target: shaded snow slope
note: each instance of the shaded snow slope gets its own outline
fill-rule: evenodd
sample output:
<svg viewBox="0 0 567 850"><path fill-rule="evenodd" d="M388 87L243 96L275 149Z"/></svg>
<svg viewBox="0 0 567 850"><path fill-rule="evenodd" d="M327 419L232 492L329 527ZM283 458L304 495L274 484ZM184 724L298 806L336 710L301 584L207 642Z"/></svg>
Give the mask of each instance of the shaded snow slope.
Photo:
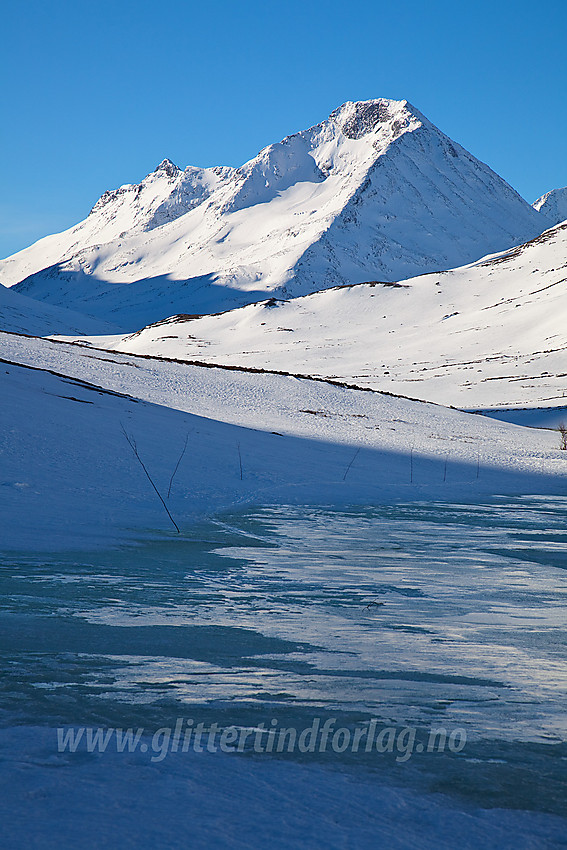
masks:
<svg viewBox="0 0 567 850"><path fill-rule="evenodd" d="M537 210L542 213L554 224L567 220L567 186L550 191L534 202L533 207Z"/></svg>
<svg viewBox="0 0 567 850"><path fill-rule="evenodd" d="M208 313L253 302L269 293L297 296L339 284L375 279L388 281L455 266L536 236L550 224L544 214L533 209L501 178L441 132L406 101L378 100L344 104L324 122L268 147L241 168L180 169L167 160L138 185L127 185L103 195L86 220L63 233L48 237L0 263L0 281L53 304L64 304L117 323L129 331L177 312Z"/></svg>
<svg viewBox="0 0 567 850"><path fill-rule="evenodd" d="M452 271L413 278L398 284L369 283L325 291L287 301L270 300L215 316L196 318L177 316L125 337L89 338L95 346L166 357L273 369L332 378L459 407L522 406L561 406L567 392L567 221L524 245Z"/></svg>
<svg viewBox="0 0 567 850"><path fill-rule="evenodd" d="M565 492L565 460L553 432L534 430L407 399L281 375L201 367L104 352L78 346L2 333L0 339L3 362L0 370L2 479L0 489L3 548L82 547L115 540L148 528L175 531L125 439L122 428L135 440L140 454L164 497L187 437L188 447L167 503L179 526L224 507L247 503L374 503L402 499L467 497L471 494Z"/></svg>
<svg viewBox="0 0 567 850"><path fill-rule="evenodd" d="M0 330L43 336L57 333L64 334L116 333L119 329L109 323L91 316L30 298L4 286L0 285Z"/></svg>

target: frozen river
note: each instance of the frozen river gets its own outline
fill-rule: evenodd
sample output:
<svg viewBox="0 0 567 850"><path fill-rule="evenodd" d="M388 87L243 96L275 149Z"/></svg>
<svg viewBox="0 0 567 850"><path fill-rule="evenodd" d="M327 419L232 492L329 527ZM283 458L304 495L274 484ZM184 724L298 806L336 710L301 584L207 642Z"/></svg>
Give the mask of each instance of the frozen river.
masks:
<svg viewBox="0 0 567 850"><path fill-rule="evenodd" d="M2 556L2 712L7 760L14 758L9 730L19 727L18 747L38 734L43 758L72 770L76 759L96 757L116 777L126 758L152 765L164 780L170 767L207 748L207 733L216 730L215 748L224 729L231 745L208 760L237 759L246 764L284 763L345 774L424 795L443 794L452 813L471 806L536 818L505 830L513 847L561 847L558 816L565 815L567 714L566 606L567 588L567 498L503 498L480 504L411 504L342 510L283 506L230 514L187 531L182 537L159 537L143 545L93 554ZM57 730L129 728L142 731L133 754L117 754L113 737L104 752L88 753L84 735L73 752L58 752ZM181 744L200 723L205 731L199 747ZM432 827L432 846L446 846ZM534 843L517 843L534 828ZM399 847L430 846L410 839ZM326 722L327 742L320 744Z"/></svg>

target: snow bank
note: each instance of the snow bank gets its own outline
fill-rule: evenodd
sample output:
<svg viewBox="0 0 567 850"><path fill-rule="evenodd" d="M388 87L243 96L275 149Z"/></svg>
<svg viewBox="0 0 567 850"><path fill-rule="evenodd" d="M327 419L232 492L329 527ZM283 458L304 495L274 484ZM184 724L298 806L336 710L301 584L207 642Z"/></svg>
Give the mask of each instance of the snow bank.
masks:
<svg viewBox="0 0 567 850"><path fill-rule="evenodd" d="M565 493L565 461L554 433L525 428L406 399L288 376L216 369L108 353L74 345L2 334L2 469L0 496L4 549L88 547L134 536L148 529L176 532L122 431L135 439L139 454L163 497L166 493L187 437L187 448L172 485L168 508L180 527L224 507L250 503L373 503L402 499L475 497L495 493Z"/></svg>

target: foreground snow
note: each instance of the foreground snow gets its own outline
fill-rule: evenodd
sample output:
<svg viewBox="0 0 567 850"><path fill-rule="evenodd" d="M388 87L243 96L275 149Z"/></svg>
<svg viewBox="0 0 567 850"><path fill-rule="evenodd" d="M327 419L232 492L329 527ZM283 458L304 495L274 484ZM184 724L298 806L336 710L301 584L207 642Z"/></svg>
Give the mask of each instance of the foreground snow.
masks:
<svg viewBox="0 0 567 850"><path fill-rule="evenodd" d="M20 850L25 822L25 846L31 850L114 847L204 848L305 848L334 848L355 847L359 850L436 850L458 846L464 850L547 850L563 846L564 820L552 816L495 809L485 811L472 806L463 811L453 807L442 795L425 796L383 785L379 775L358 775L317 766L219 755L190 754L153 765L138 755L93 755L79 759L55 753L56 729L22 727L0 732L0 745L5 769L0 776L0 805L4 850Z"/></svg>

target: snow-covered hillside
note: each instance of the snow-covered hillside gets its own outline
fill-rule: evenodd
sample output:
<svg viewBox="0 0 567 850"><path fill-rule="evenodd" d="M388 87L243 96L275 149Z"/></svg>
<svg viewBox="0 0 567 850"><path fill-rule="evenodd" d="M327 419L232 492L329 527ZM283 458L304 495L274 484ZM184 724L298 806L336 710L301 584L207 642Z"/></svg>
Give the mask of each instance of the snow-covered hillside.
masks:
<svg viewBox="0 0 567 850"><path fill-rule="evenodd" d="M406 101L378 100L344 104L324 122L268 147L241 168L180 169L167 160L138 185L126 185L101 197L86 220L65 232L45 239L0 263L0 281L34 297L77 309L113 322L130 331L175 313L207 313L255 302L269 293L281 297L298 296L320 289L372 279L388 281L455 266L534 237L550 225L545 215L529 206L506 182L440 131Z"/></svg>
<svg viewBox="0 0 567 850"><path fill-rule="evenodd" d="M196 318L177 316L126 337L90 338L92 345L154 356L273 369L332 378L459 407L529 406L555 406L567 403L567 222L549 230L527 244L452 271L413 278L397 284L368 283L321 292L288 301L271 300L214 316Z"/></svg>
<svg viewBox="0 0 567 850"><path fill-rule="evenodd" d="M5 331L42 336L53 334L78 334L107 333L118 332L118 328L103 320L62 307L52 305L26 296L4 286L0 285L0 329Z"/></svg>
<svg viewBox="0 0 567 850"><path fill-rule="evenodd" d="M0 451L3 459L0 498L4 548L79 548L118 540L146 529L174 529L125 439L122 428L136 441L141 456L165 496L187 437L187 455L177 471L168 506L181 527L225 507L249 503L263 504L284 503L367 504L424 498L463 498L472 494L565 492L565 462L555 433L524 428L431 404L289 376L194 366L105 352L70 344L0 333L2 355Z"/></svg>
<svg viewBox="0 0 567 850"><path fill-rule="evenodd" d="M563 187L551 191L545 194L533 203L534 208L545 215L553 224L562 222L567 220L567 187Z"/></svg>

